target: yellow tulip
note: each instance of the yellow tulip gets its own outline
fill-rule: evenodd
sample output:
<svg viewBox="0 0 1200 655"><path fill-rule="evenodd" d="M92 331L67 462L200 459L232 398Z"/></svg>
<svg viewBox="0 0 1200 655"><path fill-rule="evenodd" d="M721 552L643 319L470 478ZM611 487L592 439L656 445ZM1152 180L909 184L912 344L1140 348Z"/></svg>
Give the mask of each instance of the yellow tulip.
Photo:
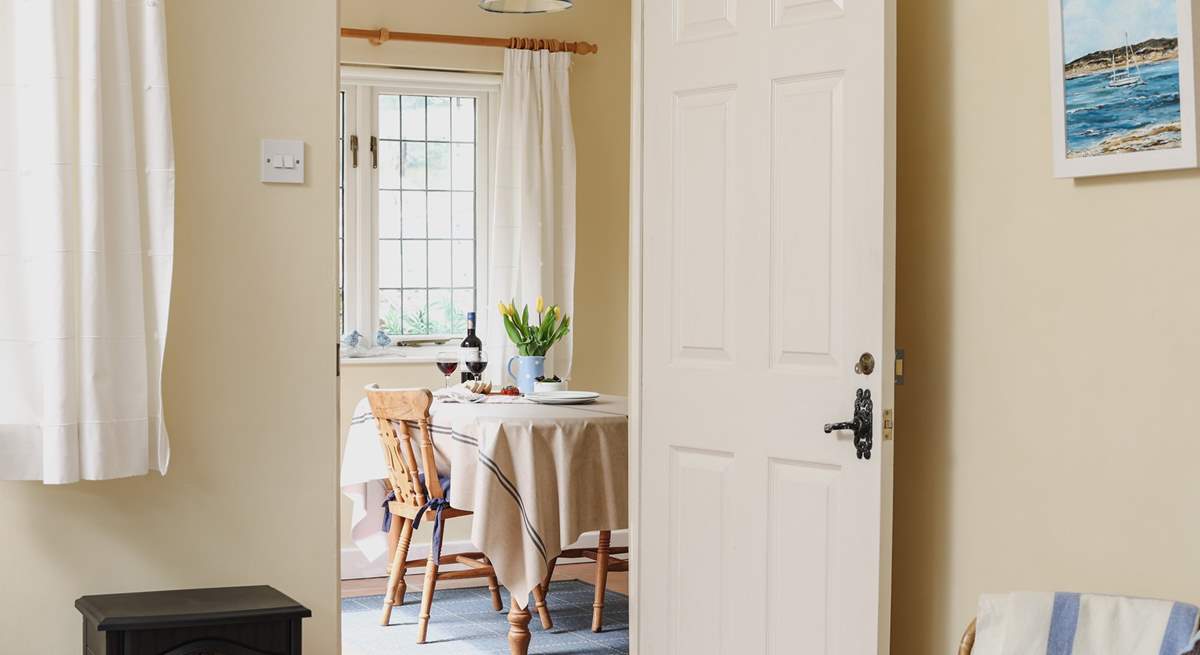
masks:
<svg viewBox="0 0 1200 655"><path fill-rule="evenodd" d="M515 319L519 316L515 307L515 303L508 303L508 314Z"/></svg>
<svg viewBox="0 0 1200 655"><path fill-rule="evenodd" d="M544 312L545 306L544 300L542 296L538 296L536 300L536 311L540 314Z"/></svg>
<svg viewBox="0 0 1200 655"><path fill-rule="evenodd" d="M559 306L556 305L552 307L555 317L556 320L561 318L562 312Z"/></svg>
<svg viewBox="0 0 1200 655"><path fill-rule="evenodd" d="M502 316L506 316L508 313L508 308L505 303L501 302L498 306L499 311Z"/></svg>

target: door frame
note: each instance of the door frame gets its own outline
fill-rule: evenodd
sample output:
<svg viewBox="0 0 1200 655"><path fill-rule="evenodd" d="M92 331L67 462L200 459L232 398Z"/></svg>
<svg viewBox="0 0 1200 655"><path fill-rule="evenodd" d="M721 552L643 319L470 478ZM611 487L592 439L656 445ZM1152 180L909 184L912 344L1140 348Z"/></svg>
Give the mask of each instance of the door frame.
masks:
<svg viewBox="0 0 1200 655"><path fill-rule="evenodd" d="M631 89L629 186L628 311L628 414L629 460L628 464L629 580L629 646L631 655L640 653L640 628L639 615L641 548L640 531L641 481L642 311L642 239L643 217L642 207L643 81L643 0L631 0Z"/></svg>
<svg viewBox="0 0 1200 655"><path fill-rule="evenodd" d="M640 648L639 606L642 556L640 524L642 424L641 413L642 381L642 238L644 221L642 197L643 143L644 51L643 0L631 0L630 180L628 290L629 333L628 337L629 491L629 643L631 655L638 655ZM887 0L885 4L885 116L884 263L883 351L880 358L882 373L890 376L895 369L896 263L896 233L897 41L897 0ZM894 438L884 438L881 430L879 446L883 451L882 485L885 491L881 506L880 574L885 583L879 597L879 655L890 654L894 481ZM893 384L884 382L881 407L894 409L896 405Z"/></svg>

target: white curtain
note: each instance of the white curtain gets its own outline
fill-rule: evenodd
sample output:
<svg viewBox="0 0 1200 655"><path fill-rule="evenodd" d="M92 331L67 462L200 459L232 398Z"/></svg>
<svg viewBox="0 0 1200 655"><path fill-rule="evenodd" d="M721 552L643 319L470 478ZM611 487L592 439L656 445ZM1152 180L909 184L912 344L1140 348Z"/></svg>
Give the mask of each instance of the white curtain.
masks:
<svg viewBox="0 0 1200 655"><path fill-rule="evenodd" d="M169 453L163 418L160 383L173 257L174 176L163 8L158 0L0 0L0 478L62 483L166 472Z"/></svg>
<svg viewBox="0 0 1200 655"><path fill-rule="evenodd" d="M516 299L518 311L527 302L531 311L538 295L573 316L575 255L576 185L575 148L571 116L569 86L570 53L510 49L506 51L500 98L494 192L490 221L489 294L484 311L488 312L486 345L491 368L501 372L495 379L505 376L504 365L516 351L505 332L496 305ZM546 374L569 378L572 358L572 333L552 348L546 359Z"/></svg>

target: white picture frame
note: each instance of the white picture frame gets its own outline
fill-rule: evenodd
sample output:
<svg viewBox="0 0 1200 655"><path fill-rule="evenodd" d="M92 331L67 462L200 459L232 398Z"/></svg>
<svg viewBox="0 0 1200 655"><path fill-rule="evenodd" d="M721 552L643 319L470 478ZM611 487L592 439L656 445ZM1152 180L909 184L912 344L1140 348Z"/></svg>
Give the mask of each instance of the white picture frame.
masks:
<svg viewBox="0 0 1200 655"><path fill-rule="evenodd" d="M1074 113L1068 118L1068 101L1075 102L1079 91L1067 89L1067 81L1089 77L1095 78L1090 82L1094 88L1102 83L1104 75L1110 79L1103 86L1117 90L1121 81L1121 64L1115 53L1111 69L1067 75L1064 42L1067 27L1064 23L1064 3L1086 3L1090 0L1048 0L1050 15L1050 64L1053 168L1055 177L1070 178L1192 168L1198 165L1195 98L1196 90L1192 0L1175 0L1177 18L1178 104L1179 133L1178 146L1164 145L1138 150L1137 135L1132 132L1119 133L1114 131L1090 137L1101 141L1089 147L1079 146L1080 135L1098 130L1080 130ZM1117 52L1129 52L1128 62L1136 62L1138 58L1127 39L1125 44L1114 43L1110 46ZM1131 85L1145 84L1137 73L1130 73L1126 62L1126 74L1137 81L1123 80ZM1132 145L1112 146L1123 141L1133 141ZM1141 128L1150 133L1156 126ZM1065 20L1074 20L1068 15Z"/></svg>

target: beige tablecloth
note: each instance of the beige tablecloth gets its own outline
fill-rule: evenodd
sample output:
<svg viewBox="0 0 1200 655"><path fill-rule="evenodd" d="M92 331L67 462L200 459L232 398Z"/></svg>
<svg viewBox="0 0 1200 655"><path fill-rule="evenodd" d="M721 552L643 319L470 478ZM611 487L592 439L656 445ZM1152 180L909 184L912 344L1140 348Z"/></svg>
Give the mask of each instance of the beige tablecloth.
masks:
<svg viewBox="0 0 1200 655"><path fill-rule="evenodd" d="M450 500L453 507L474 511L471 541L492 561L498 578L523 607L532 588L543 579L550 561L587 531L625 529L628 520L627 473L628 434L626 399L606 395L593 404L566 406L508 403L463 404L435 402L431 410L433 438L440 472L451 476ZM352 531L356 543L369 560L377 559L387 548L382 530L377 481L387 476L374 423L365 397L355 409L343 457L341 477L342 490L353 502Z"/></svg>

